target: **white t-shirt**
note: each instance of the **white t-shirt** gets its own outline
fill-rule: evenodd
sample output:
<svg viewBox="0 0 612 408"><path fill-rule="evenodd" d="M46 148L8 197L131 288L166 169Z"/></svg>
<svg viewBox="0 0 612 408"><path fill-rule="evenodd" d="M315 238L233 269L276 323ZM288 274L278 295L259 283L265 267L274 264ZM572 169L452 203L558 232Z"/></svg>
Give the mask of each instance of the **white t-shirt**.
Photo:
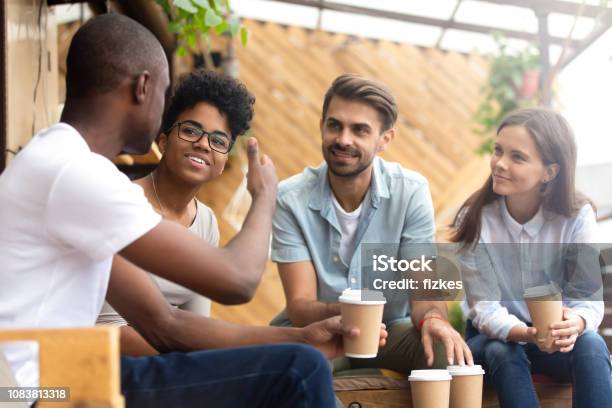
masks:
<svg viewBox="0 0 612 408"><path fill-rule="evenodd" d="M0 329L93 326L104 301L113 255L155 227L162 220L146 199L141 188L133 183L106 158L91 151L83 138L73 127L62 122L38 133L0 176ZM34 386L38 381L38 374L33 368L33 358L25 353L12 351L6 356L21 386Z"/></svg>
<svg viewBox="0 0 612 408"><path fill-rule="evenodd" d="M345 265L349 266L355 247L356 232L359 222L363 201L358 208L351 212L346 212L337 200L332 192L332 199L334 206L336 215L341 231L341 240L339 253L341 258Z"/></svg>
<svg viewBox="0 0 612 408"><path fill-rule="evenodd" d="M169 303L182 309L204 316L210 316L211 300L169 280L150 274L150 276L157 285L164 296ZM219 240L219 230L217 221L213 211L208 207L196 199L196 215L192 224L187 230L197 235L212 245L218 246ZM102 310L97 320L97 325L104 325L123 326L127 324L126 320L114 310L110 304L105 301Z"/></svg>

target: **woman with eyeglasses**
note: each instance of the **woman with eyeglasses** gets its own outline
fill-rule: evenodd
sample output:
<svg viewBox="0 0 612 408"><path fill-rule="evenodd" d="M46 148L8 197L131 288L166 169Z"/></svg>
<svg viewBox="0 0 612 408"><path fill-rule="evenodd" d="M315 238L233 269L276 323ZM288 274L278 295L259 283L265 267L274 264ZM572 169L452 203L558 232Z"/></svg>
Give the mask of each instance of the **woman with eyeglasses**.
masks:
<svg viewBox="0 0 612 408"><path fill-rule="evenodd" d="M185 77L178 85L167 106L162 123L162 131L158 138L158 144L163 155L158 167L147 176L134 181L143 188L145 194L153 207L163 218L177 222L217 247L219 240L219 231L216 217L211 209L196 199L196 195L203 184L221 175L228 159L228 155L237 137L248 131L252 118L255 99L241 82L209 71L197 70ZM151 346L116 312L106 303L98 319L98 324L108 324L121 326L121 350L124 355L137 356L157 354L156 350ZM210 315L210 300L170 281L151 275L170 304L204 316Z"/></svg>

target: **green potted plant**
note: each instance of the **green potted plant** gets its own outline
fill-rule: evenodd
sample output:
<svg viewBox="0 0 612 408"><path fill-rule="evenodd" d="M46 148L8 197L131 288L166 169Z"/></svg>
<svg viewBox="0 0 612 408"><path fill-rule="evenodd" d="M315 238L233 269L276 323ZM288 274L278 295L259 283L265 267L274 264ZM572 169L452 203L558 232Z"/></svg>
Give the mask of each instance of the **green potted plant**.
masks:
<svg viewBox="0 0 612 408"><path fill-rule="evenodd" d="M209 30L213 29L219 34L228 34L233 37L239 34L243 45L248 42L248 30L242 25L238 19L232 17L230 13L230 0L155 0L162 7L169 19L169 31L176 34L178 42L177 52L181 56L185 55L188 49L195 52L200 52L202 40L208 48L210 44Z"/></svg>
<svg viewBox="0 0 612 408"><path fill-rule="evenodd" d="M538 99L539 71L539 52L535 47L515 48L508 45L507 40L499 34L494 36L497 47L496 56L491 59L489 77L482 90L485 96L474 117L475 121L478 125L476 132L486 137L477 151L481 154L492 153L493 141L491 134L506 114L518 108L537 105Z"/></svg>

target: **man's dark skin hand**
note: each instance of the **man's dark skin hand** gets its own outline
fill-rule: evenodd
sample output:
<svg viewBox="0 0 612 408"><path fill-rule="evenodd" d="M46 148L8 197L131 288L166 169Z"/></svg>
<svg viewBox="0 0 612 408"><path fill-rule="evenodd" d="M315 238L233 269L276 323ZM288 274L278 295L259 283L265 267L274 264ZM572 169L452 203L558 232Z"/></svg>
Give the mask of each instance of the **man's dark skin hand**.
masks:
<svg viewBox="0 0 612 408"><path fill-rule="evenodd" d="M120 256L116 256L113 261L113 267L106 299L152 347L159 352L178 351L189 351L285 342L295 342L309 344L319 349L329 358L343 355L342 336L359 336L359 328L343 327L340 316L316 322L302 328L289 328L248 326L238 325L205 317L170 306L155 284L145 272ZM387 333L383 325L380 334L380 345L384 346Z"/></svg>

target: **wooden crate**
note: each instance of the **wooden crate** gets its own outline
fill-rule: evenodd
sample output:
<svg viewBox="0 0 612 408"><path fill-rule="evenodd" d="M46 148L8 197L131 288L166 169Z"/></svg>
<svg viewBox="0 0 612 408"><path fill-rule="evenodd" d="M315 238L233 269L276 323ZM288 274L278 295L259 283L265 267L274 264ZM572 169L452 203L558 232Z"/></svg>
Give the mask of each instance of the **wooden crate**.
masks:
<svg viewBox="0 0 612 408"><path fill-rule="evenodd" d="M70 402L44 402L36 404L38 408L124 408L124 403L120 387L120 364L118 327L99 327L26 330L0 330L0 342L27 340L35 341L39 344L40 387L60 387L69 389Z"/></svg>

